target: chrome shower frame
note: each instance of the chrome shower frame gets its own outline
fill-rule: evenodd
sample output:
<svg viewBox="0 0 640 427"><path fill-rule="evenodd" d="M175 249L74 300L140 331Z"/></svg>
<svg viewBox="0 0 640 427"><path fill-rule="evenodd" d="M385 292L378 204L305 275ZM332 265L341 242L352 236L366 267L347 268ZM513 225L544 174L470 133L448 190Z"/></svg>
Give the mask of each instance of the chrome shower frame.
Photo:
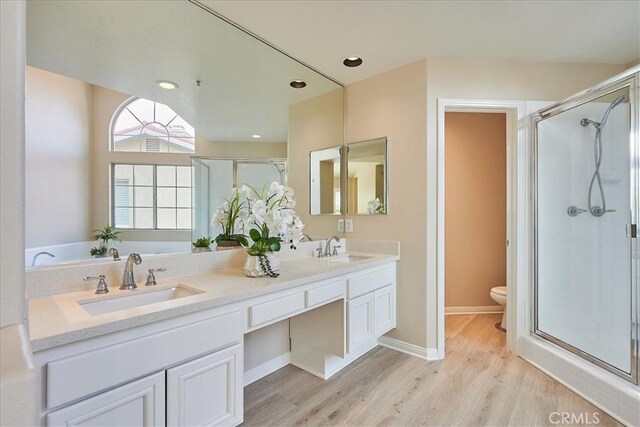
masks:
<svg viewBox="0 0 640 427"><path fill-rule="evenodd" d="M639 384L640 379L640 247L637 237L630 236L629 254L631 258L630 301L629 308L631 316L630 350L631 354L630 372L623 371L571 345L540 330L538 326L538 311L539 307L538 294L538 246L539 242L538 229L538 126L541 121L572 109L596 99L627 87L629 92L630 112L629 158L630 162L630 223L627 228L632 229L632 224L638 224L640 216L640 110L640 66L635 66L618 75L584 91L578 93L537 112L533 118L533 133L531 174L532 184L531 190L534 250L532 255L533 275L533 306L530 332L610 372L635 384Z"/></svg>

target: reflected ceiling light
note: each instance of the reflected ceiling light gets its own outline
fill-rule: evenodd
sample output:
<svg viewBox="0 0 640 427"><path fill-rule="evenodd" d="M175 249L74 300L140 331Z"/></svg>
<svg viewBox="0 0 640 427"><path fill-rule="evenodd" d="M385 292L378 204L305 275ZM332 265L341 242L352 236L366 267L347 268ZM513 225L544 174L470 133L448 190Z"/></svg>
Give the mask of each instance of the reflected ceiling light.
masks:
<svg viewBox="0 0 640 427"><path fill-rule="evenodd" d="M356 67L360 66L363 62L363 61L360 57L354 56L350 56L352 57L347 57L343 62L344 65L348 67Z"/></svg>
<svg viewBox="0 0 640 427"><path fill-rule="evenodd" d="M305 82L301 80L294 80L290 82L290 86L294 88L299 89L306 87L306 82Z"/></svg>
<svg viewBox="0 0 640 427"><path fill-rule="evenodd" d="M158 86L164 89L171 90L175 89L179 87L177 83L167 80L159 80L155 82Z"/></svg>
<svg viewBox="0 0 640 427"><path fill-rule="evenodd" d="M258 139L261 138L261 135L257 134L253 134L255 135L252 135L252 138Z"/></svg>

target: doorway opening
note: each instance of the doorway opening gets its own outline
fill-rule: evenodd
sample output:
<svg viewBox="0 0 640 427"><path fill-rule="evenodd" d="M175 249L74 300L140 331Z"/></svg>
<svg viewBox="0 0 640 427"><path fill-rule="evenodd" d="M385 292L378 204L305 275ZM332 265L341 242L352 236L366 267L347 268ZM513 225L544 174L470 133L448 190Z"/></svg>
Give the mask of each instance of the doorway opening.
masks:
<svg viewBox="0 0 640 427"><path fill-rule="evenodd" d="M499 236L503 250L503 264L504 276L489 278L493 287L506 286L506 348L518 355L517 338L526 322L522 315L525 311L516 309L525 293L519 292L516 283L524 285L526 268L519 268L525 260L526 252L518 249L518 242L526 238L526 222L519 218L518 206L524 206L526 189L518 189L526 184L522 175L527 169L527 132L524 117L526 104L522 101L443 99L437 99L437 130L434 142L430 144L429 151L435 155L428 156L428 170L434 171L428 175L428 192L434 196L428 198L427 210L436 213L429 222L427 230L437 236L428 252L427 261L427 270L433 272L428 281L428 307L435 301L436 308L435 331L437 359L445 359L445 286L447 270L446 205L447 179L454 179L446 172L445 143L447 136L446 113L476 113L481 121L495 113L503 124L502 151L502 205L497 209L495 200L490 205L483 197L476 200L474 209L480 209L483 214L491 214L491 209L498 210L505 221ZM468 239L486 228L485 222L473 219L472 223L466 223L464 214L455 232ZM479 310L492 311L499 304L491 298L489 291ZM469 165L467 171L487 169L479 164L481 160L471 157L466 161L479 163ZM483 188L483 175L474 179L473 186ZM462 307L469 306L448 298L451 307ZM496 322L502 323L501 314L497 313ZM457 268L468 269L464 263ZM462 245L464 251L470 245ZM471 131L472 136L478 133Z"/></svg>
<svg viewBox="0 0 640 427"><path fill-rule="evenodd" d="M503 112L483 112L445 111L444 132L444 187L445 309L445 325L446 345L479 345L491 341L503 347L506 340L506 319L505 310L507 295L506 278L507 264L506 256L507 228L507 114Z"/></svg>

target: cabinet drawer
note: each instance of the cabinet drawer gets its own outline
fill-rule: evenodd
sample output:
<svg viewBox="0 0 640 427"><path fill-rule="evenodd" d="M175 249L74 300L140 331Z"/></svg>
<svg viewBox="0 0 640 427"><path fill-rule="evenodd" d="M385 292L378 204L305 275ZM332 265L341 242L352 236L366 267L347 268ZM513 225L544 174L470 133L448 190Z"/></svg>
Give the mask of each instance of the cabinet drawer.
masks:
<svg viewBox="0 0 640 427"><path fill-rule="evenodd" d="M252 328L283 318L305 308L305 297L304 292L300 292L266 302L254 305L249 307L249 327Z"/></svg>
<svg viewBox="0 0 640 427"><path fill-rule="evenodd" d="M350 278L347 284L347 297L350 299L366 294L380 288L394 284L396 280L396 273L395 264L388 267L368 272L364 274Z"/></svg>
<svg viewBox="0 0 640 427"><path fill-rule="evenodd" d="M204 320L162 332L145 336L51 362L47 364L47 408L53 408L151 373L194 356L207 353L242 339L242 318L239 311Z"/></svg>
<svg viewBox="0 0 640 427"><path fill-rule="evenodd" d="M321 286L306 291L306 307L310 307L343 297L345 293L345 280L341 280Z"/></svg>

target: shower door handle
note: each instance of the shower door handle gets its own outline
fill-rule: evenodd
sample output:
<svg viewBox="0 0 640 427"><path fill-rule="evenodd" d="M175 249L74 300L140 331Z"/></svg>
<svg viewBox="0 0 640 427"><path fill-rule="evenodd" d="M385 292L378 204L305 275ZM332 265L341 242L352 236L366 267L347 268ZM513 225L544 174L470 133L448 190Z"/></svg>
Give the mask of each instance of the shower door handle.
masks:
<svg viewBox="0 0 640 427"><path fill-rule="evenodd" d="M637 238L637 224L628 224L626 228L627 228L627 237L636 238Z"/></svg>

